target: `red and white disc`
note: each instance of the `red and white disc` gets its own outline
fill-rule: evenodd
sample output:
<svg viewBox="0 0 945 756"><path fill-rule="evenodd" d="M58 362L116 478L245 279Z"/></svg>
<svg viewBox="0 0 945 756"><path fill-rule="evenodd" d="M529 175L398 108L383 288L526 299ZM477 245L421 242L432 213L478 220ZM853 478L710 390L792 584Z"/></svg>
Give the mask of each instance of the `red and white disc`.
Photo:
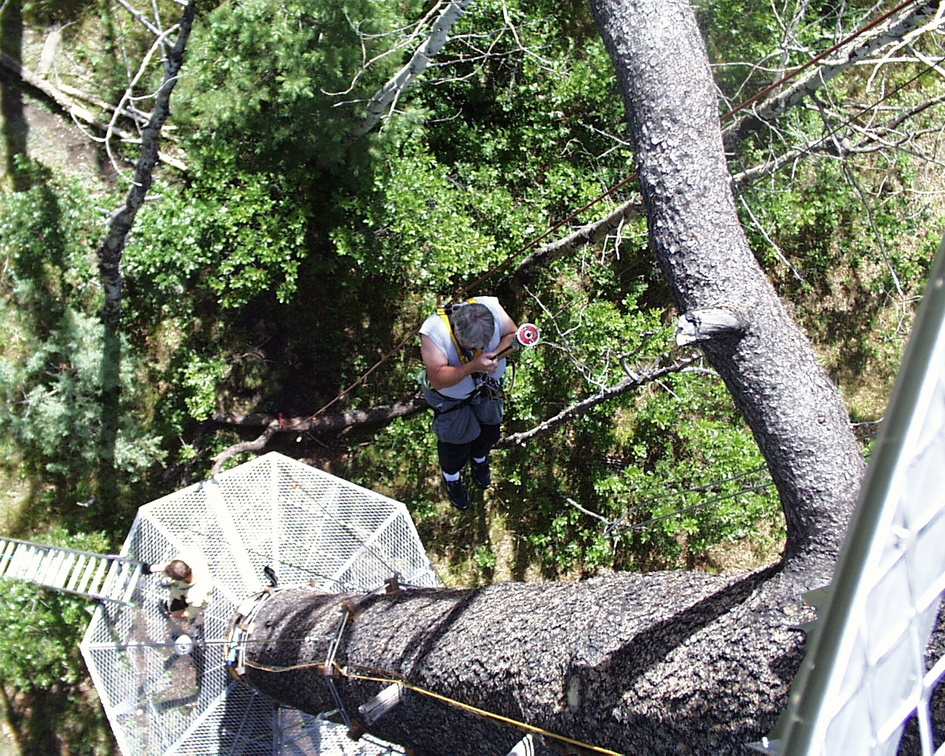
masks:
<svg viewBox="0 0 945 756"><path fill-rule="evenodd" d="M516 339L522 346L527 347L536 345L540 339L540 330L536 325L529 323L525 323L518 328L516 335Z"/></svg>

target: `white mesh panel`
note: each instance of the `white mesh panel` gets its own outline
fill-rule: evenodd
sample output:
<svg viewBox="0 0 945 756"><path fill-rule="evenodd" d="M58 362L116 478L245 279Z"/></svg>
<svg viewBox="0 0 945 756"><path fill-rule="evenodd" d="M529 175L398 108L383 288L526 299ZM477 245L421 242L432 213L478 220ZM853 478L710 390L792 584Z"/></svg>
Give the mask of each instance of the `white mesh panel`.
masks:
<svg viewBox="0 0 945 756"><path fill-rule="evenodd" d="M926 756L945 754L944 732L936 732L931 702L945 671L945 658L925 658L945 588L945 243L943 239L903 362L837 570L821 627L816 632L783 721L783 740L774 747L784 754L895 754L908 721L914 721L909 748Z"/></svg>
<svg viewBox="0 0 945 756"><path fill-rule="evenodd" d="M194 485L141 507L121 553L148 563L165 562L187 548L200 548L209 564L216 588L199 624L167 618L159 610L168 593L161 574L141 576L131 606L103 605L96 610L81 648L123 753L127 756L162 754L232 754L259 756L275 753L356 754L364 756L400 751L367 739L351 742L343 727L281 707L275 715L272 701L234 680L227 670L223 652L229 624L239 604L270 584L262 568L272 566L281 585L314 585L325 592L372 591L397 572L402 582L427 587L440 585L405 507L397 502L273 452L221 474L218 479ZM182 633L193 642L176 647Z"/></svg>

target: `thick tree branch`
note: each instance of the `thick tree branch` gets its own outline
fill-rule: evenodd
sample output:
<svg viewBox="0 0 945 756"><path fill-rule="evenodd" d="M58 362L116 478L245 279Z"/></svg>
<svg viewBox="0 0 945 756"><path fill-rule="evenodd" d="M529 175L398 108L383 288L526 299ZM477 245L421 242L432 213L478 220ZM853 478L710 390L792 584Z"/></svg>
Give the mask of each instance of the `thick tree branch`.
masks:
<svg viewBox="0 0 945 756"><path fill-rule="evenodd" d="M289 418L275 417L264 414L236 415L232 414L219 414L212 417L211 422L222 426L247 428L276 427L276 432L295 433L336 433L355 427L371 427L385 424L395 419L409 417L428 408L428 405L420 394L410 399L395 403L377 406L362 410L355 410L329 415Z"/></svg>
<svg viewBox="0 0 945 756"><path fill-rule="evenodd" d="M564 238L541 247L524 259L503 285L504 291L509 297L515 297L529 284L539 270L545 268L557 259L590 245L597 244L607 236L621 228L623 224L640 216L642 207L640 199L636 197L614 209L603 218L581 227Z"/></svg>
<svg viewBox="0 0 945 756"><path fill-rule="evenodd" d="M922 129L907 131L902 127L909 119L914 118L930 108L945 103L945 96L939 96L912 107L884 124L878 124L868 128L851 124L843 133L835 134L833 139L823 139L791 148L767 161L732 175L732 185L737 189L744 188L806 158L822 155L843 159L859 154L871 153L889 149L904 150L922 136L940 133L941 129ZM934 161L935 157L919 155L923 160Z"/></svg>
<svg viewBox="0 0 945 756"><path fill-rule="evenodd" d="M339 433L350 428L369 428L384 425L396 419L410 417L424 410L430 405L419 395L405 401L373 407L365 410L355 410L329 415L286 419L260 414L242 416L229 414L213 415L211 422L220 426L243 428L264 428L262 434L253 440L235 444L224 450L214 458L211 474L215 477L222 469L224 464L238 455L246 452L263 450L274 436L283 433L307 433L322 434Z"/></svg>
<svg viewBox="0 0 945 756"><path fill-rule="evenodd" d="M733 309L727 308L703 308L689 311L680 316L677 322L676 335L676 344L682 346L727 338L737 338L744 334L748 325L746 320L742 314Z"/></svg>
<svg viewBox="0 0 945 756"><path fill-rule="evenodd" d="M806 75L797 79L786 89L763 100L728 124L723 130L723 139L727 150L765 122L770 122L808 97L846 69L861 62L885 47L899 42L909 34L927 23L930 17L934 16L940 5L940 0L928 0L919 4L909 6L868 32L857 37L836 50L832 56Z"/></svg>
<svg viewBox="0 0 945 756"><path fill-rule="evenodd" d="M421 394L408 400L359 410L315 417L284 418L263 414L238 415L230 414L218 414L209 419L211 423L220 427L249 429L261 427L262 433L254 439L232 445L216 456L213 461L212 475L217 475L228 461L243 453L263 451L274 436L284 433L337 434L352 428L367 429L386 425L394 420L411 417L430 407ZM516 444L522 445L586 414L595 407L646 383L657 381L669 374L682 371L702 356L698 355L683 359L669 365L634 373L616 385L606 388L586 399L581 401L528 431L503 437L495 448L504 448Z"/></svg>
<svg viewBox="0 0 945 756"><path fill-rule="evenodd" d="M797 324L793 322L752 253L738 219L719 127L716 91L701 38L687 3L662 0L591 0L595 15L618 74L627 107L639 177L646 207L651 245L680 312L717 307L719 302L736 303L748 325L742 338L699 342L706 356L727 386L766 459L781 500L787 525L785 565L794 589L805 590L830 574L865 466L841 398Z"/></svg>
<svg viewBox="0 0 945 756"><path fill-rule="evenodd" d="M797 665L803 650L803 634L796 625L814 618L809 606L785 601L776 591L776 567L737 577L682 571L644 574L618 573L578 582L502 583L471 590L415 589L390 593L328 595L305 589L288 589L264 598L254 620L239 674L254 688L300 710L315 713L340 708L353 715L383 687L400 682L411 685L406 702L368 727L373 735L427 754L506 754L523 735L509 720L545 730L545 745L557 753L670 754L685 743L690 754L736 755L771 729L790 689L783 671ZM442 703L444 698L505 718L504 722ZM333 637L336 667L324 669ZM325 677L337 671L330 687Z"/></svg>
<svg viewBox="0 0 945 756"><path fill-rule="evenodd" d="M770 122L799 104L837 75L882 48L900 42L903 37L920 29L940 4L931 0L898 13L880 26L838 50L835 55L786 90L772 95L758 104L752 111L729 123L723 130L723 135L729 147L763 121ZM504 293L514 297L531 281L538 271L545 268L553 261L600 241L625 223L642 215L642 200L635 197L602 218L578 229L563 239L547 244L526 258L502 285ZM733 175L733 185L742 188L805 157L825 153L840 157L881 148L883 137L901 136L898 130L903 123L945 99L938 97L911 108L885 124L864 131L855 145L851 139L841 140L842 154L834 143L822 141L793 148L769 161Z"/></svg>

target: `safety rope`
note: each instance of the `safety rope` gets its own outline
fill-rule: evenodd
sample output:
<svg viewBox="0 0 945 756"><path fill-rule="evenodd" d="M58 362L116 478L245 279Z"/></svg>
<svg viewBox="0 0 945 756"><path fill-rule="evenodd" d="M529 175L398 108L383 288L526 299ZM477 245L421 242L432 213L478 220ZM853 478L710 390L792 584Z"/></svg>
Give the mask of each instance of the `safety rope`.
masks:
<svg viewBox="0 0 945 756"><path fill-rule="evenodd" d="M454 300L462 299L472 290L478 287L537 244L586 211L613 194L638 177L635 171L623 179L514 252L477 279L461 288L455 296ZM905 0L892 9L861 28L764 89L744 101L720 117L720 122L724 122L778 87L790 81L815 64L908 6L928 1L924 0ZM306 419L292 425L286 423L280 414L279 421L282 427L290 429L300 424L313 421L330 408L343 399L406 346L415 339L421 328L421 324L415 328L372 366L331 400Z"/></svg>
<svg viewBox="0 0 945 756"><path fill-rule="evenodd" d="M390 678L384 678L358 674L345 669L340 669L340 675L352 679L376 682L384 684L396 684L427 697L443 702L460 709L516 727L520 729L567 743L576 746L611 756L623 756L618 752L591 745L584 742L551 732L547 730L474 706L428 690L407 682Z"/></svg>
<svg viewBox="0 0 945 756"><path fill-rule="evenodd" d="M334 668L338 676L354 680L368 681L384 684L396 684L424 696L440 701L456 708L530 732L609 756L624 756L621 753L593 745L555 733L533 725L468 704L397 678L389 673L384 677L360 674L351 671L348 666L343 667L335 663ZM265 672L276 674L308 668L322 668L322 662L311 662L283 667L274 667L246 661L245 666Z"/></svg>

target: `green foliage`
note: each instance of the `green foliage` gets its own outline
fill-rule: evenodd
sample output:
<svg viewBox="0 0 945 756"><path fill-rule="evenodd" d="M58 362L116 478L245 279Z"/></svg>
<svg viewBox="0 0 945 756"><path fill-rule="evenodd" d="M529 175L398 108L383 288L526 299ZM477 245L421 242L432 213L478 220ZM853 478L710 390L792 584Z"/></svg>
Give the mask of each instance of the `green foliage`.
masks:
<svg viewBox="0 0 945 756"><path fill-rule="evenodd" d="M430 478L438 485L430 470L436 459L435 439L430 429L430 417L426 412L418 416L392 423L372 436L371 443L355 456L341 473L345 478L376 491L396 497L407 505L417 523L436 517L435 495L431 497Z"/></svg>
<svg viewBox="0 0 945 756"><path fill-rule="evenodd" d="M428 155L409 155L415 148L407 144L403 152L390 160L389 171L378 172L375 186L377 193L363 210L369 214L355 226L337 228L331 236L338 253L349 256L368 274L394 276L404 285L408 283L445 293L453 282L495 264L495 237L479 228L469 190L452 182L448 171ZM355 198L347 203L354 218L364 199Z"/></svg>
<svg viewBox="0 0 945 756"><path fill-rule="evenodd" d="M776 80L788 74L791 69L808 63L812 56L838 42L839 30L856 28L875 18L875 5L869 2L821 3L786 3L777 10L748 0L700 0L695 4L699 25L703 32L710 59L718 65L715 78L724 95L743 99L772 84L772 70Z"/></svg>
<svg viewBox="0 0 945 756"><path fill-rule="evenodd" d="M632 172L621 94L586 2L483 0L470 6L432 67L399 99L380 130L358 140L350 137L368 98L402 66L421 38L402 33L430 7L410 0L240 0L203 6L174 99L174 130L189 171L159 176L125 249L120 425L114 457L135 502L202 475L214 453L242 438L237 432L213 433L208 419L219 410L306 416L323 405L415 329L439 295L449 295L509 259L471 294L492 294L541 234ZM623 395L527 444L494 453L494 489L474 496L473 511L458 514L443 499L428 413L396 422L377 432L350 431L338 439L300 437L291 449L336 473L406 503L431 554L467 586L502 579L590 575L607 569L718 568L717 555L744 539L776 551L784 523L760 453L720 381L704 373L675 374ZM898 361L901 315L884 322L891 294L912 295L925 279L941 212L911 189L935 190L919 160L901 153L864 153L840 161L817 152L832 137L820 111L796 109L738 144L735 165L757 165L790 140L814 145L802 164L744 192L744 223L759 258L846 389L864 387L881 416L885 381ZM0 313L7 335L0 347L0 426L37 495L61 501L85 498L95 489L102 419L104 334L96 313L102 302L94 252L103 232L101 210L120 201L55 177L39 162L18 156L17 171L28 190L0 196ZM517 378L507 404L506 433L523 431L626 377L622 363L636 370L672 360L673 305L649 256L643 222L629 222L598 248L581 250L533 276L521 298L504 301L519 321L537 321L545 335L543 346L517 354ZM699 13L720 89L733 103L767 86L778 71L807 61L803 48L822 49L873 6L861 2L770 7L739 0L700 0ZM5 623L16 631L0 653L3 683L49 704L57 696L88 711L76 648L89 608L79 601L11 585ZM109 103L126 87L129 62L149 48L151 36L105 4L73 0L28 6L26 19L64 24L69 56ZM416 392L417 343L409 345L336 407L340 410L400 400ZM865 66L832 82L824 100L870 102L872 84ZM908 94L917 105L939 84L929 76ZM884 94L915 74L904 68L881 80ZM605 212L599 204L548 241ZM103 541L68 539L69 545L100 551ZM100 528L108 517L91 509L81 515ZM149 92L156 66L139 83L138 95ZM74 737L71 752L82 752L92 735ZM938 112L930 107L926 126L937 129ZM152 474L164 465L174 472L166 480ZM165 18L180 10L160 0Z"/></svg>
<svg viewBox="0 0 945 756"><path fill-rule="evenodd" d="M183 194L180 187L160 186L160 200L146 205L139 215L139 228L125 252L125 270L135 294L133 305L155 319L166 313L185 314L205 301L216 301L224 309L238 309L272 291L278 302L287 302L296 291L299 262L306 255L305 209L285 200L290 190L284 180L271 176L251 173L223 175L215 171L201 180L215 182L212 191L201 182L202 190L195 189Z"/></svg>
<svg viewBox="0 0 945 756"><path fill-rule="evenodd" d="M12 708L6 712L6 722L16 727L16 738L24 753L49 753L66 751L77 754L110 753L115 751L104 714L95 697L89 694L90 684L78 646L96 605L86 599L48 590L13 580L1 580L5 598L0 610L0 620L5 630L0 647L0 683ZM101 533L71 534L61 527L53 526L49 531L33 536L37 542L102 553L108 551L109 543Z"/></svg>
<svg viewBox="0 0 945 756"><path fill-rule="evenodd" d="M67 309L59 322L51 324L47 340L33 344L24 361L0 358L0 393L8 410L0 416L0 428L14 438L26 461L34 471L63 485L63 493L94 476L102 457L97 433L103 422L101 417L103 329L99 321ZM163 457L159 439L146 431L145 417L134 411L135 374L132 365L124 361L121 380L126 397L120 423L114 463L131 481L140 480L142 474Z"/></svg>
<svg viewBox="0 0 945 756"><path fill-rule="evenodd" d="M751 536L761 523L779 519L779 504L773 488L752 489L765 464L747 428L739 420L725 391L703 377L673 376L632 395L609 403L606 410L578 422L563 441L549 440L523 455L520 463L529 467L508 480L518 486L518 497L539 502L538 513L551 519L550 526L541 525L530 539L550 573L577 568L591 571L603 567L626 569L665 568L704 561L711 550L719 544ZM581 502L583 507L617 524L611 533L576 509L564 506L566 497ZM538 478L542 457L559 442L566 448L554 450L555 468ZM592 458L579 450L598 450Z"/></svg>
<svg viewBox="0 0 945 756"><path fill-rule="evenodd" d="M563 217L624 176L628 158L602 130L622 130L623 117L610 63L598 37L582 34L579 42L564 35L562 25L575 22L510 3L483 2L457 24L453 42L438 57L439 75L410 89L398 104L408 113L386 125L382 137L374 143L371 184L341 203L347 214L331 234L338 251L352 256L360 265L445 295L474 276L515 254L546 229L549 221ZM478 56L463 33L503 27L507 13L518 26L516 35L496 30L491 57Z"/></svg>
<svg viewBox="0 0 945 756"><path fill-rule="evenodd" d="M36 474L63 486L62 493L93 478L102 455L98 435L102 422L104 330L98 318L83 312L98 302L95 262L90 247L97 235L94 218L89 211L90 198L77 183L58 184L40 170L30 191L0 196L0 252L7 261L6 297L2 310L10 336L0 357L0 391L6 411L0 414L0 428L14 439L27 466ZM120 379L125 395L114 464L134 481L163 456L158 439L147 430L147 417L136 411L136 368L126 344Z"/></svg>
<svg viewBox="0 0 945 756"><path fill-rule="evenodd" d="M91 199L77 181L59 182L40 164L17 155L21 172L30 176L31 188L26 191L0 195L0 254L6 262L0 284L19 306L32 314L41 330L62 313L64 307L82 307L93 301L96 279L92 253L99 226L91 208Z"/></svg>
<svg viewBox="0 0 945 756"><path fill-rule="evenodd" d="M514 263L537 234L627 175L631 157L617 139L625 134L623 106L606 52L585 4L483 0L462 17L433 67L401 97L382 130L358 141L348 138L367 98L400 67L418 40L403 41L391 32L420 17L420 5L371 0L323 4L250 0L205 9L188 52L186 74L175 93L175 126L190 167L186 182L160 180L139 216L123 260L126 288L123 394L126 400L117 455L130 480L140 480L174 448L189 466L233 438L199 442L201 424L220 408L305 414L360 374L422 319L431 303L511 256ZM524 538L551 570L668 561L743 534L771 508L747 497L730 513L666 517L645 539L635 531L616 545L563 496L605 516L653 519L706 498L687 490L756 467L750 438L717 391L674 378L664 388L613 401L521 456L509 451L501 462L510 498L529 504ZM99 303L92 250L101 230L92 198L27 161L33 189L5 197L0 227L9 318L18 325L4 356L1 385L12 409L2 420L36 470L78 483L92 474L99 423L95 311ZM521 356L518 382L509 404L509 430L522 430L622 377L621 357L638 349L644 332L660 332L631 362L654 360L669 341L663 325L671 306L641 248L646 229L626 227L622 245L560 261L533 282L527 298L508 304L526 319L539 320L549 338L544 348ZM779 284L788 294L824 298L837 266L872 271L864 285L877 295L923 273L925 248L873 243L920 227L926 219L908 214L890 174L908 183L911 166L903 158L860 188L881 198L867 217L839 162L813 163L801 183L778 179L747 198L764 231L751 239ZM442 514L429 480L435 454L423 418L389 428L351 459L348 473L407 501L421 522L437 523ZM743 79L765 69L740 64L764 59L768 69L795 61L772 56L787 31L783 19L744 2L705 0L699 10L724 90L746 92L761 83ZM414 390L416 351L374 377L369 396L352 396L352 404L392 400ZM814 45L838 19L826 13L797 25L796 40ZM813 141L823 130L818 114L798 113L785 123ZM79 55L102 71L117 47ZM755 139L740 154L746 162L767 154L769 145ZM681 499L669 505L655 496L661 481ZM783 256L805 277L796 286ZM109 15L110 36L125 28ZM481 35L489 37L489 55L482 55ZM846 4L843 13L862 13L858 4Z"/></svg>
<svg viewBox="0 0 945 756"><path fill-rule="evenodd" d="M195 354L191 361L185 368L182 382L186 397L185 401L192 417L199 421L206 420L217 408L217 390L228 369L227 362L221 358L205 358Z"/></svg>
<svg viewBox="0 0 945 756"><path fill-rule="evenodd" d="M752 536L759 524L780 521L780 504L765 472L765 463L750 432L738 418L722 385L681 376L667 382L665 391L656 391L626 415L620 434L622 470L600 481L600 493L624 503L622 526L629 559L627 566L652 561L654 556L670 565L677 559L704 557L715 545Z"/></svg>
<svg viewBox="0 0 945 756"><path fill-rule="evenodd" d="M248 0L238 3L225 3L209 14L196 32L201 44L192 49L188 64L189 77L182 81L178 99L183 111L183 123L200 125L191 132L196 157L202 165L223 160L227 166L254 170L270 168L293 178L293 187L316 166L339 165L345 153L344 138L354 119L350 107L335 108L343 98L353 100L379 83L390 69L388 64L359 81L362 61L385 49L388 42L383 33L398 26L400 7L378 0L346 0L334 3L278 2L271 0Z"/></svg>

